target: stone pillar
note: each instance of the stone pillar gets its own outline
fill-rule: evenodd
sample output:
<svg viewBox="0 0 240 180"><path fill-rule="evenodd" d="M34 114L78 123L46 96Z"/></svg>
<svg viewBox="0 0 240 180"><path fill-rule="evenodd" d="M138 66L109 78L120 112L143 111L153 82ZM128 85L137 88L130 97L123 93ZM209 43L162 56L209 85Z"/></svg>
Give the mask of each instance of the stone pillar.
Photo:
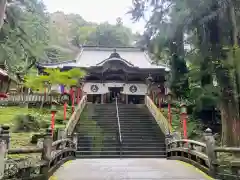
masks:
<svg viewBox="0 0 240 180"><path fill-rule="evenodd" d="M173 142L173 136L171 134L167 134L165 137L166 150L168 150L168 145L172 140Z"/></svg>
<svg viewBox="0 0 240 180"><path fill-rule="evenodd" d="M6 125L4 125L0 128L2 129L1 135L2 133L2 139L6 141L5 142L8 150L10 147L10 133L9 129L10 131L10 127Z"/></svg>
<svg viewBox="0 0 240 180"><path fill-rule="evenodd" d="M72 139L73 143L74 142L76 150L77 150L78 136L78 134L76 133L74 133Z"/></svg>
<svg viewBox="0 0 240 180"><path fill-rule="evenodd" d="M212 132L213 131L209 128L205 130L204 136L206 143L206 151L209 161L210 169L209 167L210 171L210 175L213 177L216 177L216 164L215 166L216 159L216 155L214 150L215 146L215 140L213 136Z"/></svg>
<svg viewBox="0 0 240 180"><path fill-rule="evenodd" d="M126 104L128 104L128 94L126 94Z"/></svg>
<svg viewBox="0 0 240 180"><path fill-rule="evenodd" d="M51 158L52 145L53 141L51 134L51 129L47 129L46 134L44 138L43 145L42 160L44 160L49 161Z"/></svg>
<svg viewBox="0 0 240 180"><path fill-rule="evenodd" d="M48 164L51 158L52 146L53 140L51 134L51 129L47 129L46 134L44 138L43 144L42 159L43 160L47 162L47 164L45 166L41 167L40 172L40 173L44 175L43 179L45 180L45 179L47 180L48 178L48 171L49 169Z"/></svg>
<svg viewBox="0 0 240 180"><path fill-rule="evenodd" d="M5 159L7 148L7 146L5 140L2 139L2 129L0 129L0 179L3 179L4 175L5 163Z"/></svg>
<svg viewBox="0 0 240 180"><path fill-rule="evenodd" d="M65 132L64 129L60 129L60 127L57 131L57 140L63 139L64 137Z"/></svg>

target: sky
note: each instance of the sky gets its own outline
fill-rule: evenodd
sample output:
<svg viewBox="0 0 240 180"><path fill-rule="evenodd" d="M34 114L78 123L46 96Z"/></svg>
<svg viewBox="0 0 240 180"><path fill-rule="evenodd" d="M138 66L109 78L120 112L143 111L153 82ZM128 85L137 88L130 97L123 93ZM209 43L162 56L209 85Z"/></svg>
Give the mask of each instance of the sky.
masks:
<svg viewBox="0 0 240 180"><path fill-rule="evenodd" d="M49 12L62 11L65 13L73 13L81 15L85 20L99 23L108 21L109 23L114 24L116 23L116 19L120 16L123 20L123 24L128 27L132 29L133 32L138 32L142 33L144 31L144 27L145 23L143 21L135 23L131 20L131 16L126 14L126 12L130 9L132 1L133 0L43 0Z"/></svg>

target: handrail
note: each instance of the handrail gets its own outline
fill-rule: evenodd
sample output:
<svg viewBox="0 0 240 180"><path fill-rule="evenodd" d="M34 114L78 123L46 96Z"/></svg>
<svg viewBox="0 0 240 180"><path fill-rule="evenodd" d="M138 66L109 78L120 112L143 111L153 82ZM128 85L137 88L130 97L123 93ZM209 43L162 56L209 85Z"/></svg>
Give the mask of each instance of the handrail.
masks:
<svg viewBox="0 0 240 180"><path fill-rule="evenodd" d="M78 122L81 114L83 110L86 105L87 101L87 95L84 95L78 105L74 112L71 116L65 128L65 137L70 136L71 136L74 130L74 129Z"/></svg>
<svg viewBox="0 0 240 180"><path fill-rule="evenodd" d="M116 113L118 128L118 132L119 140L118 138L120 149L120 156L121 158L122 150L122 141L121 128L119 115L119 111L118 108L119 110L118 105L118 99L116 96L115 100L116 98Z"/></svg>
<svg viewBox="0 0 240 180"><path fill-rule="evenodd" d="M155 119L162 131L165 135L172 134L173 132L172 128L171 128L169 123L168 121L160 111L149 96L147 94L145 97L145 104Z"/></svg>

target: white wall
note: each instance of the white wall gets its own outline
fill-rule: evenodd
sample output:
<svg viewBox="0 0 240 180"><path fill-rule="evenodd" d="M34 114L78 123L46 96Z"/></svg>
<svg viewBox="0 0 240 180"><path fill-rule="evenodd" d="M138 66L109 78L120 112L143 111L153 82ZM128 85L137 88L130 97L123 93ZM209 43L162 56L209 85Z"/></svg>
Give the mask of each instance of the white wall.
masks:
<svg viewBox="0 0 240 180"><path fill-rule="evenodd" d="M145 95L147 92L147 85L143 84L134 84L116 83L85 83L83 89L83 91L87 93L88 94L105 94L109 92L108 88L111 87L123 87L123 94L134 95ZM128 89L133 85L135 85L137 87L137 91L134 93L133 93ZM96 85L99 88L97 92L93 92L91 91L91 87L92 85Z"/></svg>

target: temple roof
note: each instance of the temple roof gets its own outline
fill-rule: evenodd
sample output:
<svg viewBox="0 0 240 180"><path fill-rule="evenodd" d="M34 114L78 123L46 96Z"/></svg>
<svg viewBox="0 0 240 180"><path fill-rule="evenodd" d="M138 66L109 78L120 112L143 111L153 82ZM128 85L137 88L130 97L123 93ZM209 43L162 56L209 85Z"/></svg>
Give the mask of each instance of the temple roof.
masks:
<svg viewBox="0 0 240 180"><path fill-rule="evenodd" d="M147 52L139 48L131 47L110 48L104 47L92 47L86 46L81 49L81 51L74 61L67 61L59 63L43 64L39 64L38 66L49 68L62 68L67 66L68 67L77 67L88 68L92 67L101 66L105 63L109 61L113 61L116 60L124 62L127 66L134 67L142 69L166 69L164 70L168 71L170 70L164 65L153 65L149 56Z"/></svg>

